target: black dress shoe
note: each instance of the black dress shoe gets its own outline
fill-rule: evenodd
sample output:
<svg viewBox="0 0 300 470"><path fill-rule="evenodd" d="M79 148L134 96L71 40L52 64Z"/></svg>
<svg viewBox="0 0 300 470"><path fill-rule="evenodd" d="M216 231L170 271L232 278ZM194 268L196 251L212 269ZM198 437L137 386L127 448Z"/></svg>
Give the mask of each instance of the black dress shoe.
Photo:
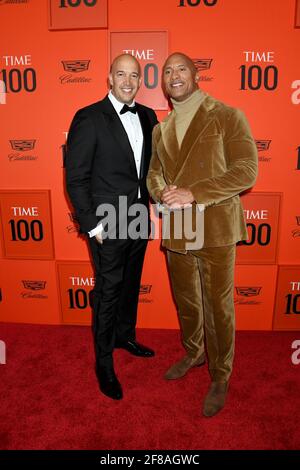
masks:
<svg viewBox="0 0 300 470"><path fill-rule="evenodd" d="M121 385L117 378L113 369L107 369L96 366L96 373L98 380L100 389L102 393L112 399L119 400L123 398L123 394Z"/></svg>
<svg viewBox="0 0 300 470"><path fill-rule="evenodd" d="M131 341L121 342L117 342L115 346L115 348L119 348L127 350L130 353L136 356L143 357L153 357L155 354L153 350L149 348L142 345L134 340L129 340Z"/></svg>

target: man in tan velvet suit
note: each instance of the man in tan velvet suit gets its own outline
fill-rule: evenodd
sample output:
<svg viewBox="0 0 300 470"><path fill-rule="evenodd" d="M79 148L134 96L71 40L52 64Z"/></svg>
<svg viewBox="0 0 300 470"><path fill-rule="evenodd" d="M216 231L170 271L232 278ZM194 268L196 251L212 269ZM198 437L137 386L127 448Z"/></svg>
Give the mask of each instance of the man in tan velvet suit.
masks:
<svg viewBox="0 0 300 470"><path fill-rule="evenodd" d="M211 380L211 384L203 404L203 414L208 417L213 416L221 410L225 403L234 355L234 302L233 298L235 253L237 241L248 239L239 193L254 185L257 174L257 150L245 116L240 110L230 107L210 96L198 88L198 73L191 59L184 54L176 53L168 57L163 69L163 84L165 92L170 98L174 109L153 131L153 151L147 181L149 191L153 199L170 209L182 209L191 205L204 204L204 243L201 249L187 249L187 240L183 237L179 240L172 236L163 240L163 245L167 250L168 264L175 298L177 305L186 356L168 369L165 379L176 379L184 376L190 368L205 364L205 346Z"/></svg>

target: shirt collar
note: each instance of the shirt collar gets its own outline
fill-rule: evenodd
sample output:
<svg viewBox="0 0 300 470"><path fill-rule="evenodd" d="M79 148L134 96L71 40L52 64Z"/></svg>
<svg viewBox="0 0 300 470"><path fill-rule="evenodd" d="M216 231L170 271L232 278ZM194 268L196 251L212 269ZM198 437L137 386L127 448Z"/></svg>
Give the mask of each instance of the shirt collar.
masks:
<svg viewBox="0 0 300 470"><path fill-rule="evenodd" d="M124 105L124 103L120 102L113 94L111 90L110 89L108 96L116 112L119 114L122 109ZM132 107L135 105L135 101L133 99L133 102L128 106Z"/></svg>

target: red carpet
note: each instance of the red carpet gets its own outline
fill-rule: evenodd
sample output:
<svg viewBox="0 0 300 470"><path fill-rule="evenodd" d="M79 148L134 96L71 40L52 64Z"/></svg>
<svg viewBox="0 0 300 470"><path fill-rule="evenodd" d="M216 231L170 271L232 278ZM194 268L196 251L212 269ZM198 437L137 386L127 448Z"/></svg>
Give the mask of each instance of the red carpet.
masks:
<svg viewBox="0 0 300 470"><path fill-rule="evenodd" d="M5 341L7 349L7 365L0 365L0 449L108 449L296 449L300 448L299 420L300 416L300 367L291 363L291 341L300 338L300 332L237 332L235 367L227 405L219 415L211 419L203 418L200 413L201 404L209 384L207 367L193 369L186 377L178 381L167 382L161 378L168 366L182 355L177 331L163 330L140 330L137 337L140 341L156 350L156 358L142 359L131 356L125 351L117 350L115 354L115 366L124 391L124 399L117 403L100 394L93 370L93 351L90 328L85 327L0 324L0 339Z"/></svg>

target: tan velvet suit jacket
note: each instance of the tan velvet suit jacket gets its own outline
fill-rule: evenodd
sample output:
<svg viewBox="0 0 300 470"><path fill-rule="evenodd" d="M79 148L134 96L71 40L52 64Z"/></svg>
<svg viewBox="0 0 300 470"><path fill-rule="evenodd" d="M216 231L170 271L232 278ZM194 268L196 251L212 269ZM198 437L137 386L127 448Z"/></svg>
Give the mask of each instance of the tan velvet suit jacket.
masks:
<svg viewBox="0 0 300 470"><path fill-rule="evenodd" d="M257 150L246 118L242 112L238 109L230 107L208 95L206 96L192 120L179 150L175 127L175 112L173 111L159 124L153 129L153 151L147 179L148 190L154 201L159 202L161 193L166 185L174 184L178 187L189 188L193 193L196 203L205 205L204 220L204 247L215 247L229 245L248 238L244 216L239 194L252 186L255 182L257 174ZM163 240L163 246L173 251L185 251L186 241L184 237L180 240L172 238Z"/></svg>

